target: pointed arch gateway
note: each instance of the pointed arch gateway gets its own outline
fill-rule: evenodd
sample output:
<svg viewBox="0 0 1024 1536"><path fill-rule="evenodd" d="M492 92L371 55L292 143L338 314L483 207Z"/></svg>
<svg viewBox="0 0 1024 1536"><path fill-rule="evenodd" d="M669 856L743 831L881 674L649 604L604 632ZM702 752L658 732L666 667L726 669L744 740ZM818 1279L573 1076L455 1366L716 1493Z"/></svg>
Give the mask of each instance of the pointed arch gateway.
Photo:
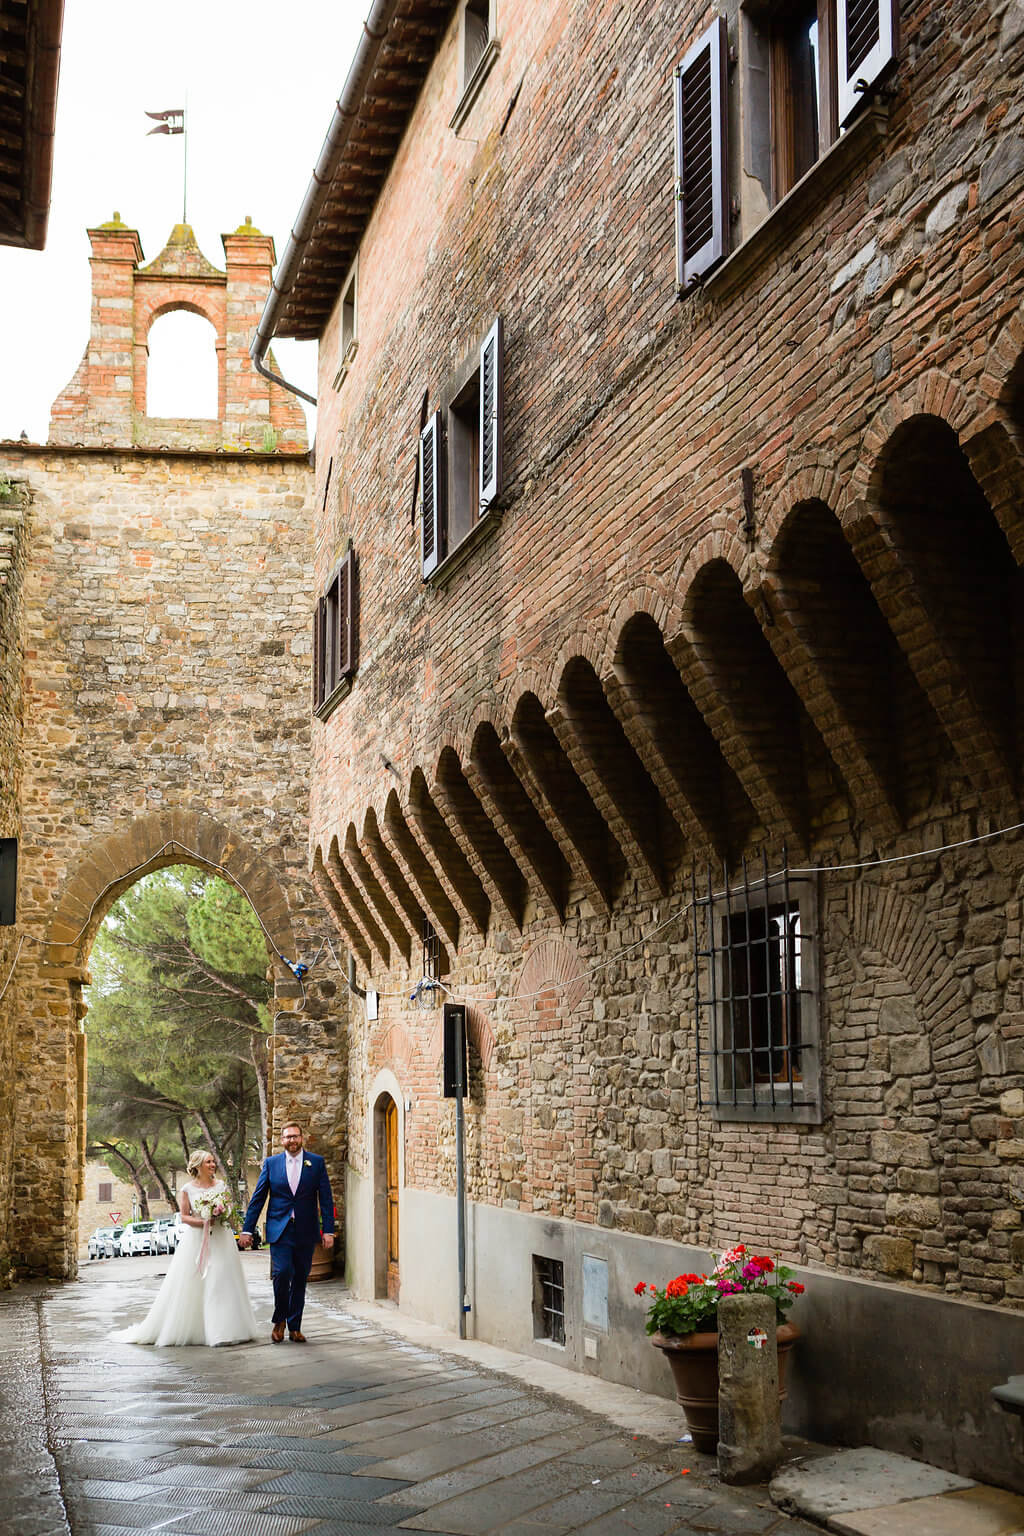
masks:
<svg viewBox="0 0 1024 1536"><path fill-rule="evenodd" d="M52 1233L38 1234L38 1252L32 1252L32 1238L24 1244L24 1258L31 1267L72 1276L77 1268L77 1203L81 1199L86 1139L86 1050L84 986L89 982L88 959L97 931L114 902L141 878L161 868L183 863L220 876L246 896L262 921L269 946L273 948L274 1007L276 1015L297 1008L304 990L280 956L296 956L294 931L286 898L268 856L233 828L204 813L172 810L140 816L87 847L61 892L49 921L38 975L48 986L51 1014L65 1019L75 1093L67 1111L76 1132L49 1143L48 1154L65 1160L61 1182L64 1192L62 1259L55 1259ZM274 1052L270 1057L269 1104L274 1103Z"/></svg>

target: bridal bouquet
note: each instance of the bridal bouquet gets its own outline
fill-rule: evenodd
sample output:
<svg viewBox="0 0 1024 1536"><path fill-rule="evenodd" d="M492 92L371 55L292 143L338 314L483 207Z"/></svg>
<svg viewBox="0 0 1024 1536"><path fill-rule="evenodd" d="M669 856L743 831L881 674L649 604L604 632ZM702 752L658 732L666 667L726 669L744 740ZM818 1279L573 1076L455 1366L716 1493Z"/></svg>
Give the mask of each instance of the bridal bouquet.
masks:
<svg viewBox="0 0 1024 1536"><path fill-rule="evenodd" d="M202 1241L196 1263L197 1270L204 1280L208 1271L210 1256L210 1232L215 1225L234 1226L236 1218L234 1209L225 1187L206 1190L192 1188L189 1197L193 1214L204 1221Z"/></svg>
<svg viewBox="0 0 1024 1536"><path fill-rule="evenodd" d="M207 1191L201 1191L193 1187L189 1194L193 1214L212 1225L219 1224L234 1226L235 1212L224 1188Z"/></svg>

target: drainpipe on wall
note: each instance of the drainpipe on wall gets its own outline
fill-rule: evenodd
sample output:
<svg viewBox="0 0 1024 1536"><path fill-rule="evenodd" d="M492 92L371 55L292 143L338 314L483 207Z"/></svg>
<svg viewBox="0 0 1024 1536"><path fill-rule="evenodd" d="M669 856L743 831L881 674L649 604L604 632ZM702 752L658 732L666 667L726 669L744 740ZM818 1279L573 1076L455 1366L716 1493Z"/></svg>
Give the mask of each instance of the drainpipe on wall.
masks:
<svg viewBox="0 0 1024 1536"><path fill-rule="evenodd" d="M266 364L265 360L283 304L295 283L304 253L326 200L340 156L349 139L382 44L401 0L374 0L361 37L311 180L272 283L271 290L249 349L252 361L260 374L315 406L317 399L273 372Z"/></svg>

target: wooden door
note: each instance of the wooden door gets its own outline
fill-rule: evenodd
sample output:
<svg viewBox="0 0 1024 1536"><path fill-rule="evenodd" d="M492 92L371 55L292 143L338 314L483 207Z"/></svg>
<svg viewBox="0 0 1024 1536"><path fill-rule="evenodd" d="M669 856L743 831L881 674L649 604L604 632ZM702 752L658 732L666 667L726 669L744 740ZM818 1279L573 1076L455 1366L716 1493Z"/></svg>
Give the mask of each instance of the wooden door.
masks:
<svg viewBox="0 0 1024 1536"><path fill-rule="evenodd" d="M399 1298L399 1217L398 1194L399 1163L398 1148L398 1111L395 1102L389 1099L385 1111L387 1240L387 1294L389 1299L397 1302Z"/></svg>

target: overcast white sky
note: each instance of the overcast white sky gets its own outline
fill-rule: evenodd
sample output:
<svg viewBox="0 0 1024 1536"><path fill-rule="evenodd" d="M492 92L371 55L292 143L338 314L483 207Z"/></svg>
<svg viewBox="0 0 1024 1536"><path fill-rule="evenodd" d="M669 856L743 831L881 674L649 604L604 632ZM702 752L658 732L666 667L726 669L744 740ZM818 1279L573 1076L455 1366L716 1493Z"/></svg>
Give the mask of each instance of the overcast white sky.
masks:
<svg viewBox="0 0 1024 1536"><path fill-rule="evenodd" d="M90 301L87 228L110 219L114 210L139 231L147 262L159 253L182 208L182 138L148 135L147 111L189 105L188 215L204 253L223 268L222 233L234 230L246 216L275 239L279 259L304 195L358 39L368 0L176 0L172 7L154 0L66 0L50 220L45 252L0 250L4 368L0 372L0 438L47 439L49 406L78 366L88 336ZM273 350L285 376L315 394L315 344L276 341Z"/></svg>

